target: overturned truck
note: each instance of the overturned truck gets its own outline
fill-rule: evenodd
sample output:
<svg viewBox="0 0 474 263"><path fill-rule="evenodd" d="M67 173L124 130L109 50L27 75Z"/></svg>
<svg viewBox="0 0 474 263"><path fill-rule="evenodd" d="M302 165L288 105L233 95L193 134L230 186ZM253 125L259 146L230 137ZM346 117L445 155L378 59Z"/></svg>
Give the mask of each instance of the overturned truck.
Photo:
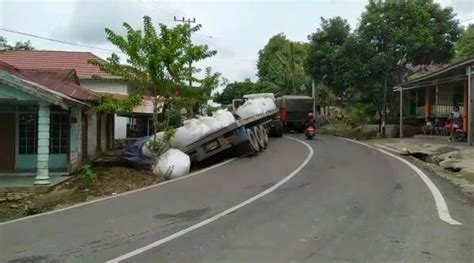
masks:
<svg viewBox="0 0 474 263"><path fill-rule="evenodd" d="M239 107L234 107L232 114L236 117L236 121L231 124L216 131L180 149L190 156L192 162L200 162L205 160L226 150L233 148L238 155L243 155L254 154L264 150L268 144L268 136L281 137L283 134L283 125L280 120L279 113L273 102L267 104L274 104L265 110L258 111L257 106L251 106L258 104L259 99L264 99L256 94L252 94L252 96L244 96L242 103L233 103Z"/></svg>

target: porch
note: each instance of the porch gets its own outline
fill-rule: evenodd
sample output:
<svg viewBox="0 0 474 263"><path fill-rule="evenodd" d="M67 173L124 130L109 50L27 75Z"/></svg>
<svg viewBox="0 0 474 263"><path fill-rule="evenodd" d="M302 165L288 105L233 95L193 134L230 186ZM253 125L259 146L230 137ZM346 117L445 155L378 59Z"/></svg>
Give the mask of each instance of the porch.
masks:
<svg viewBox="0 0 474 263"><path fill-rule="evenodd" d="M2 158L0 158L0 175L4 183L15 182L11 177L25 177L17 180L25 182L34 178L34 184L41 185L51 185L50 175L60 176L69 174L71 167L77 165L80 161L78 151L78 140L80 127L77 121L80 117L81 109L85 104L56 92L49 90L45 87L0 70L0 149L2 149ZM55 178L53 181L63 180Z"/></svg>
<svg viewBox="0 0 474 263"><path fill-rule="evenodd" d="M437 117L442 123L447 120L454 106L458 106L462 117L462 128L467 133L468 145L472 145L474 135L472 118L473 114L472 104L473 100L473 71L474 59L470 59L452 65L414 80L405 83L394 88L394 92L399 92L400 100L400 136L403 137L403 123L414 122L421 124L428 120L432 120Z"/></svg>

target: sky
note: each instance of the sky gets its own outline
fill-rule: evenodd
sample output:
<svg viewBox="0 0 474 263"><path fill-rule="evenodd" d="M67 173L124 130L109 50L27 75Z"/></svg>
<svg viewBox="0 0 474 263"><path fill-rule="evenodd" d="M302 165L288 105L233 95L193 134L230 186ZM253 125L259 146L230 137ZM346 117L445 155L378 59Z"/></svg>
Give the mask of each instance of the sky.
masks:
<svg viewBox="0 0 474 263"><path fill-rule="evenodd" d="M199 67L212 67L213 71L221 72L224 77L231 81L238 81L248 78L256 80L256 63L259 50L263 48L270 37L282 32L290 39L296 41L307 41L307 36L318 29L320 17L340 16L348 20L352 27L356 26L367 2L363 0L285 0L229 1L225 0L215 1L198 1L106 0L0 0L0 28L18 31L64 41L110 50L117 49L105 39L104 28L108 27L119 33L125 33L121 23L126 22L137 28L142 27L142 16L149 15L155 24L162 23L172 26L177 24L172 17L195 19L203 28L192 38L196 43L207 44L210 48L219 51L216 56L200 63ZM68 45L2 31L0 31L0 36L5 36L10 43L29 40L36 49L82 51L89 51L103 58L110 56L111 51ZM463 25L474 22L474 0L439 0L440 5L453 7Z"/></svg>

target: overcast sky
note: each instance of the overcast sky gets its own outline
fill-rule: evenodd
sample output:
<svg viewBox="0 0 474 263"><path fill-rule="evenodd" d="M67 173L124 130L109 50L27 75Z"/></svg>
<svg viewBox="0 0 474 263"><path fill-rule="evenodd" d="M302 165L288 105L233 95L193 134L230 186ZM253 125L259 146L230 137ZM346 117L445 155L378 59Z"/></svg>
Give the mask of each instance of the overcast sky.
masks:
<svg viewBox="0 0 474 263"><path fill-rule="evenodd" d="M300 0L272 1L268 0L252 1L164 1L136 0L132 1L92 0L0 0L0 27L16 30L46 37L108 49L116 49L105 40L104 27L109 27L115 30L122 30L121 24L125 21L139 28L142 24L141 20L144 15L152 17L154 22L174 26L173 16L191 18L195 18L204 28L194 37L194 41L207 44L218 51L218 55L206 61L201 66L211 66L214 71L218 71L231 81L243 79L249 77L255 81L257 53L266 43L271 36L283 32L290 40L306 41L309 34L317 29L321 17L341 16L348 20L353 27L357 25L358 19L366 4L365 0L320 0L306 1ZM10 42L31 40L33 46L38 49L89 51L103 58L108 57L111 52L68 45L0 31L0 35L6 37ZM453 7L463 25L474 22L474 0L439 0L441 4Z"/></svg>

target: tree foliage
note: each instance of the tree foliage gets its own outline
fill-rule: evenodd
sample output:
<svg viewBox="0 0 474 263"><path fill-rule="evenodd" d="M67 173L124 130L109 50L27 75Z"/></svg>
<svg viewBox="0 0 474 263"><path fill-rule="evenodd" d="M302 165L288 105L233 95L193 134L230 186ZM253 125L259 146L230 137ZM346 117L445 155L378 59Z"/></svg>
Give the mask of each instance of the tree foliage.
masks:
<svg viewBox="0 0 474 263"><path fill-rule="evenodd" d="M280 93L285 94L291 94L298 93L298 89L303 85L308 85L309 80L305 73L303 64L307 54L307 44L299 42L295 42L288 40L284 34L280 33L270 38L265 47L259 51L257 66L259 81L264 82L269 82L274 84L280 88Z"/></svg>
<svg viewBox="0 0 474 263"><path fill-rule="evenodd" d="M358 28L352 32L346 20L339 17L321 20L321 27L309 37L310 45L308 57L305 64L307 72L316 80L326 85L337 95L341 97L351 98L350 101L359 100L369 101L379 112L383 113L384 119L392 97L392 91L391 87L405 81L408 73L407 65L429 65L433 63L443 63L449 61L454 53L454 44L459 34L459 27L451 8L444 8L430 0L424 1L401 1L395 0L377 1L371 0L362 14Z"/></svg>
<svg viewBox="0 0 474 263"><path fill-rule="evenodd" d="M474 24L470 24L462 33L457 43L456 44L456 59L459 60L474 57Z"/></svg>
<svg viewBox="0 0 474 263"><path fill-rule="evenodd" d="M154 103L154 111L153 118L155 131L165 130L170 136L173 132L169 128L169 119L164 122L159 122L159 115L160 105L164 105L165 110L171 111L173 106L178 108L204 102L207 96L210 96L210 90L216 85L215 81L220 75L207 70L204 78L200 79L192 75L188 65L205 59L214 56L217 52L209 49L207 45L197 45L192 42L191 35L201 29L201 25L193 27L187 24L180 24L172 28L160 23L156 29L150 17L143 16L143 29L135 29L127 23L122 23L127 32L125 36L120 35L108 28L105 29L107 39L126 55L126 63L122 64L118 55L113 53L106 61L93 60L91 63L99 66L102 70L131 84L135 89L135 93L126 100L119 102L111 98L105 99L106 105L98 106L110 110L130 109L139 103L141 96L152 96ZM197 87L189 87L186 82L191 78L201 85ZM152 145L151 148L159 148Z"/></svg>
<svg viewBox="0 0 474 263"><path fill-rule="evenodd" d="M10 45L5 37L0 36L0 51L20 50L33 50L34 48L29 40L24 42L20 41L18 41L14 44L16 45Z"/></svg>

